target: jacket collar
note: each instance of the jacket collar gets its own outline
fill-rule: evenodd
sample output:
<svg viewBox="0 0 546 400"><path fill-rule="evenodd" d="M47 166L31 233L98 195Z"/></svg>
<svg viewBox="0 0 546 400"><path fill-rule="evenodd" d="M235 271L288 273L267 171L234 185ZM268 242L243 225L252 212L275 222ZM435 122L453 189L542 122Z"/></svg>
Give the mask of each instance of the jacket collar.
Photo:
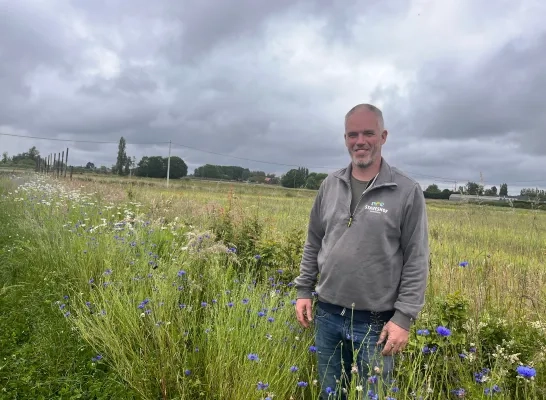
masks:
<svg viewBox="0 0 546 400"><path fill-rule="evenodd" d="M389 165L386 160L382 156L381 161L380 169L374 186L386 185L391 186L397 186L394 180L394 173ZM351 161L348 166L339 170L334 173L334 176L344 181L350 185L352 170L353 166Z"/></svg>

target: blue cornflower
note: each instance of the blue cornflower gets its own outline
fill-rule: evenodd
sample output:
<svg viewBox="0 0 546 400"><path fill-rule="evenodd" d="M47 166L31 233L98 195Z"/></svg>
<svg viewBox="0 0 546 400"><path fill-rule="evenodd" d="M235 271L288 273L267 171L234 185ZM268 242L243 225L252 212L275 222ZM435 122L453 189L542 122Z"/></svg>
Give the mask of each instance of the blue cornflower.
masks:
<svg viewBox="0 0 546 400"><path fill-rule="evenodd" d="M463 261L459 263L459 266L462 267L466 267L468 266L468 262L467 261Z"/></svg>
<svg viewBox="0 0 546 400"><path fill-rule="evenodd" d="M327 387L325 390L326 394L331 395L329 394L335 395L335 390L330 387Z"/></svg>
<svg viewBox="0 0 546 400"><path fill-rule="evenodd" d="M206 302L202 302L201 305L202 307L206 307L207 305L207 303Z"/></svg>
<svg viewBox="0 0 546 400"><path fill-rule="evenodd" d="M442 326L438 326L440 327L437 327L436 332L441 336L446 337L451 335L451 331L447 328Z"/></svg>
<svg viewBox="0 0 546 400"><path fill-rule="evenodd" d="M143 309L145 306L145 305L149 303L149 299L146 298L146 299L141 302L138 307L139 309Z"/></svg>
<svg viewBox="0 0 546 400"><path fill-rule="evenodd" d="M269 317L268 320L268 322L272 322L270 323L274 322L274 318L273 317Z"/></svg>
<svg viewBox="0 0 546 400"><path fill-rule="evenodd" d="M189 376L191 373L192 372L188 369L187 368L184 372L186 376Z"/></svg>
<svg viewBox="0 0 546 400"><path fill-rule="evenodd" d="M265 313L263 311L259 311L258 314L259 317L261 317L265 316Z"/></svg>
<svg viewBox="0 0 546 400"><path fill-rule="evenodd" d="M229 307L233 307L233 302L230 302L226 305Z"/></svg>
<svg viewBox="0 0 546 400"><path fill-rule="evenodd" d="M529 379L535 377L536 373L536 370L533 368L529 366L525 366L521 365L523 366L518 366L516 370L519 375Z"/></svg>
<svg viewBox="0 0 546 400"><path fill-rule="evenodd" d="M262 257L258 254L257 254L253 257L257 260L261 258Z"/></svg>
<svg viewBox="0 0 546 400"><path fill-rule="evenodd" d="M297 383L297 386L302 387L307 387L308 385L308 383L304 381L301 381Z"/></svg>
<svg viewBox="0 0 546 400"><path fill-rule="evenodd" d="M258 355L253 353L249 353L251 354L248 354L247 358L251 361L258 361L259 359Z"/></svg>
<svg viewBox="0 0 546 400"><path fill-rule="evenodd" d="M291 368L290 366L290 371L294 373L295 372L297 372L299 368L296 366L292 366Z"/></svg>
<svg viewBox="0 0 546 400"><path fill-rule="evenodd" d="M102 355L99 354L97 355L96 356L92 358L92 362L96 362L102 359L103 358Z"/></svg>
<svg viewBox="0 0 546 400"><path fill-rule="evenodd" d="M315 353L317 351L317 347L315 346L310 346L309 349L310 352Z"/></svg>
<svg viewBox="0 0 546 400"><path fill-rule="evenodd" d="M457 389L455 389L450 392L456 395L454 396L460 397L460 398L464 397L466 393L465 389L461 388Z"/></svg>
<svg viewBox="0 0 546 400"><path fill-rule="evenodd" d="M378 394L374 393L374 391L369 389L367 394L369 399L374 400L378 400L379 398Z"/></svg>
<svg viewBox="0 0 546 400"><path fill-rule="evenodd" d="M177 276L180 277L185 275L187 273L183 270L179 270L181 271L178 271Z"/></svg>
<svg viewBox="0 0 546 400"><path fill-rule="evenodd" d="M268 388L269 386L269 384L268 383L264 383L260 381L261 382L258 382L257 386L257 390L264 390Z"/></svg>
<svg viewBox="0 0 546 400"><path fill-rule="evenodd" d="M417 331L417 335L424 336L426 336L430 334L430 331L427 329L422 329Z"/></svg>
<svg viewBox="0 0 546 400"><path fill-rule="evenodd" d="M495 393L499 393L501 392L501 388L497 385L495 385L490 388L485 388L484 390L484 394L487 395L491 396Z"/></svg>

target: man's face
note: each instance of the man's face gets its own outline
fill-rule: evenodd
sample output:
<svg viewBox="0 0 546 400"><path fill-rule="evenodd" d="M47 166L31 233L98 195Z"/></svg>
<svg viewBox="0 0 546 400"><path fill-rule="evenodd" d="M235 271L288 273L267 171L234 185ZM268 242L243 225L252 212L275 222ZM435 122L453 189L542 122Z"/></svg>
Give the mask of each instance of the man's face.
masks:
<svg viewBox="0 0 546 400"><path fill-rule="evenodd" d="M366 168L373 164L376 159L381 157L381 147L385 142L388 134L386 130L382 129L376 116L373 112L366 110L359 110L350 115L345 125L345 142L354 165L360 168Z"/></svg>

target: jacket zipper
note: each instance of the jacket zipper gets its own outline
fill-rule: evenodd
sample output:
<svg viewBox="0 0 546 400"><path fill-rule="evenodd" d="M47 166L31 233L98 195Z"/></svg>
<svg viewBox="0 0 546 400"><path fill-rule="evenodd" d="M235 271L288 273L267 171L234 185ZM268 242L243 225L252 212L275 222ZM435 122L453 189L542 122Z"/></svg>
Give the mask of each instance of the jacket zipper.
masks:
<svg viewBox="0 0 546 400"><path fill-rule="evenodd" d="M392 184L387 183L379 185L374 187L373 184L374 184L377 177L377 175L376 175L370 185L364 190L359 199L352 213L350 213L349 220L347 225L349 228L352 224L355 212L356 212L361 201L365 194L369 191L383 187L393 186L392 185ZM348 197L352 198L352 191L350 183L349 188L350 196Z"/></svg>

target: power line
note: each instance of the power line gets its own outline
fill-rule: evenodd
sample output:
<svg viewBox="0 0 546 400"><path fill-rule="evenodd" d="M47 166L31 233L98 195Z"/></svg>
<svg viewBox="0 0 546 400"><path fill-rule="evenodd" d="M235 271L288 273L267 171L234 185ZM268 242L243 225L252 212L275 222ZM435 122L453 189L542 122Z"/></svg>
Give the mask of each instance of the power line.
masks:
<svg viewBox="0 0 546 400"><path fill-rule="evenodd" d="M206 153L223 156L248 161L262 163L277 165L282 166L297 167L301 167L301 165L289 164L265 161L234 156L205 150L200 149L189 146L179 144L175 143L172 143L173 145L194 150L199 151ZM321 166L306 166L307 168L324 169L330 169L332 168Z"/></svg>
<svg viewBox="0 0 546 400"><path fill-rule="evenodd" d="M119 141L114 142L112 141L102 141L80 140L68 139L52 138L48 138L35 136L21 135L2 133L0 135L5 136L17 137L26 138L30 138L43 140L56 141L66 142L83 143L107 144L118 144ZM143 143L139 142L126 143L128 144L143 145L152 145L165 144L169 144L169 142Z"/></svg>

